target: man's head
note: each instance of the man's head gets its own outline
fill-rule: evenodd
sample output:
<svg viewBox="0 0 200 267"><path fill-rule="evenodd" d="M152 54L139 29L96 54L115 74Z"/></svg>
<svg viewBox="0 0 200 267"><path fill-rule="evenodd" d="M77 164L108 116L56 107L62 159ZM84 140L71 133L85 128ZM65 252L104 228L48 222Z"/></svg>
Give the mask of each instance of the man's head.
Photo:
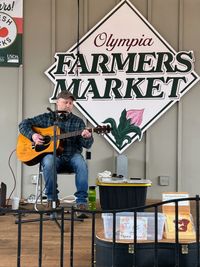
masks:
<svg viewBox="0 0 200 267"><path fill-rule="evenodd" d="M57 96L57 100L56 105L57 103L57 109L63 111L67 111L69 113L72 111L73 107L73 101L77 100L76 99L69 91L65 90L63 91L61 91Z"/></svg>
<svg viewBox="0 0 200 267"><path fill-rule="evenodd" d="M66 90L61 91L57 96L57 99L61 98L65 99L72 98L72 100L76 101L76 99L72 93Z"/></svg>

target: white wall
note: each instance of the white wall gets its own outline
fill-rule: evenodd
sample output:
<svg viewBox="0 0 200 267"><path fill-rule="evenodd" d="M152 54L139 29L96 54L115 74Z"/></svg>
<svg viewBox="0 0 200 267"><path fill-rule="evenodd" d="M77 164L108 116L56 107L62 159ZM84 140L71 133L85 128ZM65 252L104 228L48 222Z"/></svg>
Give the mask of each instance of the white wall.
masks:
<svg viewBox="0 0 200 267"><path fill-rule="evenodd" d="M53 87L50 81L43 73L54 61L53 55L57 51L67 51L77 40L77 0L24 0L24 8L23 64L22 69L14 68L0 68L0 88L2 100L0 107L0 120L2 127L0 134L1 145L0 162L0 180L8 185L8 195L13 188L13 178L8 166L8 161L10 154L15 147L18 133L17 128L19 121L23 118L35 115L46 110L49 105L48 99L51 95ZM199 103L200 95L200 87L198 83L174 106L157 121L147 132L141 142L136 142L127 149L124 154L128 157L129 176L152 179L153 185L148 191L148 197L156 199L161 197L162 191L187 191L192 195L198 194L200 185L199 179L200 167L199 160L200 140L199 136L200 128L200 107ZM200 21L200 0L131 0L135 6L172 46L176 50L193 50L196 58L196 72L200 74L200 45L199 27ZM98 172L105 170L115 171L115 158L117 154L107 141L101 136L96 135L94 144L91 150L93 158L88 162L90 175L89 179L90 183L94 183ZM115 6L120 1L112 0L80 0L80 37L84 34ZM21 194L22 197L27 197L34 192L34 187L31 183L31 174L38 172L37 166L29 167L23 165L21 174L21 166L14 153L11 160L14 173L17 179L17 185L16 194ZM159 186L158 177L162 175L169 176L169 186Z"/></svg>

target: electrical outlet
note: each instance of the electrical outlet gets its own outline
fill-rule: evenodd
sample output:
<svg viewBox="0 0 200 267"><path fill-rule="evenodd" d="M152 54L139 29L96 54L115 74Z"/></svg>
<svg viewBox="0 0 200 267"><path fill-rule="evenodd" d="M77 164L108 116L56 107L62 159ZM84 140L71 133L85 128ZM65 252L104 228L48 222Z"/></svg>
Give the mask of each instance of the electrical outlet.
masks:
<svg viewBox="0 0 200 267"><path fill-rule="evenodd" d="M33 184L37 184L38 176L38 174L32 174L31 177L31 183Z"/></svg>
<svg viewBox="0 0 200 267"><path fill-rule="evenodd" d="M159 176L159 185L164 186L168 186L169 184L169 176Z"/></svg>
<svg viewBox="0 0 200 267"><path fill-rule="evenodd" d="M91 160L91 152L90 151L86 151L86 158L87 160Z"/></svg>

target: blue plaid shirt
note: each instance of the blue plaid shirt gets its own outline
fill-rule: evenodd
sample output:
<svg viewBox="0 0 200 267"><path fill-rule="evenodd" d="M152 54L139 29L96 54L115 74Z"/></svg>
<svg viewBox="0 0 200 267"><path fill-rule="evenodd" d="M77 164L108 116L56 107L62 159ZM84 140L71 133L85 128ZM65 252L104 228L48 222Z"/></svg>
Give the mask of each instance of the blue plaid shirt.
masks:
<svg viewBox="0 0 200 267"><path fill-rule="evenodd" d="M24 119L19 125L19 130L21 134L25 136L32 141L32 136L35 132L33 131L32 127L35 127L46 128L54 125L53 115L50 113L46 113L39 115L32 118ZM70 137L69 138L63 139L62 144L64 149L63 154L63 156L70 157L75 153L82 153L83 147L87 149L88 149L92 146L93 142L93 137L92 137L88 139L84 138L80 135L76 136ZM65 133L79 131L80 131L86 128L84 121L80 118L72 113L69 113L66 118L57 122L57 124L61 131L61 133Z"/></svg>

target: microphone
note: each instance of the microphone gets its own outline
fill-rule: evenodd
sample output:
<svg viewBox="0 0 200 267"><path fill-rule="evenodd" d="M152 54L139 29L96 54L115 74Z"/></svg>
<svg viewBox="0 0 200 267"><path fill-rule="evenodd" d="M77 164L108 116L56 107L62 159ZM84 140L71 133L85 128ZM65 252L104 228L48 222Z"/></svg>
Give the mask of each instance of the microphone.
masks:
<svg viewBox="0 0 200 267"><path fill-rule="evenodd" d="M66 120L69 113L69 112L63 110L59 110L53 111L51 108L47 107L47 109L53 116L55 120L57 117L57 120L64 121Z"/></svg>
<svg viewBox="0 0 200 267"><path fill-rule="evenodd" d="M56 110L56 113L64 113L68 114L69 112L68 111L60 110Z"/></svg>
<svg viewBox="0 0 200 267"><path fill-rule="evenodd" d="M47 107L47 110L52 113L54 114L55 112L49 107Z"/></svg>

